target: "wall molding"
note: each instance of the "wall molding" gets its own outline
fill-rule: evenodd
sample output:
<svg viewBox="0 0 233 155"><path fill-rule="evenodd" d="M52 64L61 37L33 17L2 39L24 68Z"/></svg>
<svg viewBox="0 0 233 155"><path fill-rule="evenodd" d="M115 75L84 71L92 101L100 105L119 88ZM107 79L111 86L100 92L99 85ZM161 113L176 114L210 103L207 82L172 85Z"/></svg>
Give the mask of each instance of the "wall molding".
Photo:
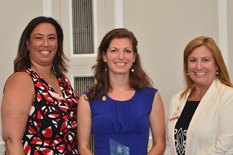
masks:
<svg viewBox="0 0 233 155"><path fill-rule="evenodd" d="M52 1L50 0L43 0L43 16L50 17L52 17Z"/></svg>
<svg viewBox="0 0 233 155"><path fill-rule="evenodd" d="M114 0L114 22L115 28L123 28L123 1L121 0Z"/></svg>
<svg viewBox="0 0 233 155"><path fill-rule="evenodd" d="M219 47L221 51L227 68L228 68L228 35L227 18L227 0L218 0L218 14L219 30Z"/></svg>

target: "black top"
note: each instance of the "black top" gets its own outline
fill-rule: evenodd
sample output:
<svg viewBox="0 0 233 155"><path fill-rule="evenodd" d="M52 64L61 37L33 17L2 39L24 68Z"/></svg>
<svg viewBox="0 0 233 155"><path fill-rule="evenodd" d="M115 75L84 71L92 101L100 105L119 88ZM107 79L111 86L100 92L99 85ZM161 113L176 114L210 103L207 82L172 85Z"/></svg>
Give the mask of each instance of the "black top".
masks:
<svg viewBox="0 0 233 155"><path fill-rule="evenodd" d="M183 110L180 117L177 122L174 131L175 143L176 151L178 155L184 155L185 153L186 141L187 131L191 120L200 101L187 101Z"/></svg>

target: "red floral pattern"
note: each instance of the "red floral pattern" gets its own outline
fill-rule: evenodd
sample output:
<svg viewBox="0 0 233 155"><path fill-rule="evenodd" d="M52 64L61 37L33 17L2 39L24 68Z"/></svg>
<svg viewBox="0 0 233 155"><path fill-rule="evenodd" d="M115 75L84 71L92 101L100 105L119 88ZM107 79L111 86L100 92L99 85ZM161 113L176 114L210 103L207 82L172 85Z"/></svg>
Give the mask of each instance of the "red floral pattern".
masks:
<svg viewBox="0 0 233 155"><path fill-rule="evenodd" d="M77 133L76 126L77 128L76 115L76 111L77 107L78 99L77 95L69 83L66 77L58 78L58 82L62 91L63 97L59 96L53 89L53 88L46 83L43 78L33 71L28 69L23 71L27 72L30 75L34 83L35 87L35 99L31 107L27 124L24 136L22 141L25 152L28 155L42 155L46 154L53 155L78 155L77 146Z"/></svg>

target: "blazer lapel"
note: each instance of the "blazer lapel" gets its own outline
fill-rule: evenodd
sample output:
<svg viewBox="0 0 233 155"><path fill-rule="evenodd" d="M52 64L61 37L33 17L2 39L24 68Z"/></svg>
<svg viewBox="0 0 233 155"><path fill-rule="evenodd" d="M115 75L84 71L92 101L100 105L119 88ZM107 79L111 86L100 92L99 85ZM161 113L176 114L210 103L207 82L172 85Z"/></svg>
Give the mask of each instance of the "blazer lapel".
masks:
<svg viewBox="0 0 233 155"><path fill-rule="evenodd" d="M204 96L203 97L198 106L193 116L189 125L187 134L186 149L188 152L188 148L191 140L190 137L192 137L192 132L193 134L194 127L201 118L211 104L213 102L210 102L216 98L216 96L217 86L219 82L218 78L217 80L216 78L212 83L211 85Z"/></svg>
<svg viewBox="0 0 233 155"><path fill-rule="evenodd" d="M214 94L216 93L217 89L218 79L215 79L212 83L211 85L204 96L203 97L198 106L194 114L190 123L189 128L193 128L193 127L196 123L202 116L208 108L212 102L211 101L215 99L215 95Z"/></svg>

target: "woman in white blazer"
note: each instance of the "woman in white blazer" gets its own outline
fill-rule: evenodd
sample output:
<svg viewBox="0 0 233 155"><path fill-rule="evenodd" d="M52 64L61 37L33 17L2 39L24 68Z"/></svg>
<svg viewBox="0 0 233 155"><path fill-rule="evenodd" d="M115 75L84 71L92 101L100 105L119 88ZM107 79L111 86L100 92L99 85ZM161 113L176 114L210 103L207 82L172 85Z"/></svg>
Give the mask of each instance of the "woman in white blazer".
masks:
<svg viewBox="0 0 233 155"><path fill-rule="evenodd" d="M166 137L167 141L165 155L233 155L233 97L233 87L230 81L226 66L220 51L212 38L201 36L189 42L184 51L183 61L184 69L184 76L186 83L186 89L183 91L173 96L171 100L169 113L168 113Z"/></svg>

